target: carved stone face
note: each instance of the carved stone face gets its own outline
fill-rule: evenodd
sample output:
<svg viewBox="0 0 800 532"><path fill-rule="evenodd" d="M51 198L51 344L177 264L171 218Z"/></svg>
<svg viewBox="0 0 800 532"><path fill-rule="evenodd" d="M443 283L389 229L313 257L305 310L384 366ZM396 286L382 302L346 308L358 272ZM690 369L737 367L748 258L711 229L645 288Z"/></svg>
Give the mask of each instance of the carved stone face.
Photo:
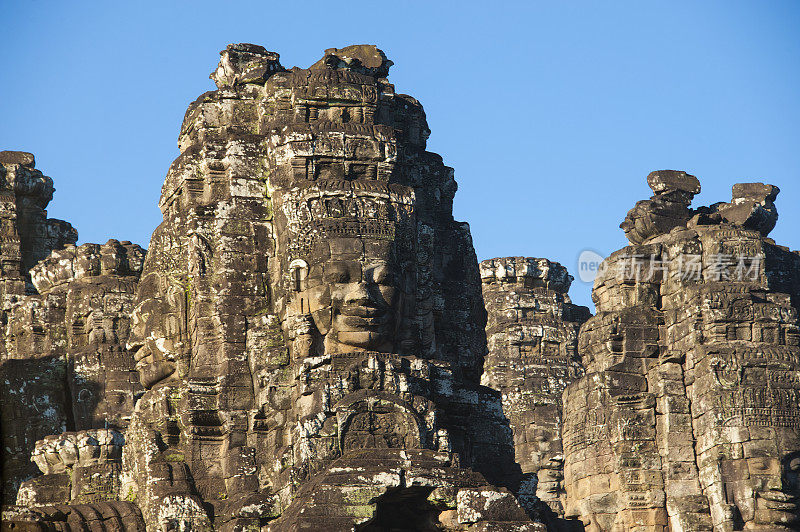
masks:
<svg viewBox="0 0 800 532"><path fill-rule="evenodd" d="M406 285L393 257L392 242L351 238L338 238L334 241L326 242L316 261L312 260L304 286L295 299L295 309L311 314L316 327L325 338L324 346L327 353L367 350L391 352L400 320L400 310ZM297 298L301 308L297 309Z"/></svg>
<svg viewBox="0 0 800 532"><path fill-rule="evenodd" d="M723 472L727 469L736 469L738 478L726 483L729 494L738 510L747 530L794 530L800 520L798 513L800 509L800 452L792 452L782 458L763 456L723 462ZM747 473L740 470L746 467Z"/></svg>
<svg viewBox="0 0 800 532"><path fill-rule="evenodd" d="M153 273L143 278L138 288L137 303L132 314L131 323L131 332L128 342L128 348L133 354L142 385L149 388L173 375L176 369L176 361L180 343L185 305L185 295L179 286L170 286L162 276Z"/></svg>
<svg viewBox="0 0 800 532"><path fill-rule="evenodd" d="M360 351L397 352L400 345L407 348L417 335L403 327L403 317L412 313L410 306L415 304L416 255L413 249L417 240L413 190L374 181L328 181L322 180L289 189L280 189L272 194L275 206L279 256L284 260L281 271L273 274L281 276L288 291L282 308L284 327L289 337L294 339L294 357Z"/></svg>

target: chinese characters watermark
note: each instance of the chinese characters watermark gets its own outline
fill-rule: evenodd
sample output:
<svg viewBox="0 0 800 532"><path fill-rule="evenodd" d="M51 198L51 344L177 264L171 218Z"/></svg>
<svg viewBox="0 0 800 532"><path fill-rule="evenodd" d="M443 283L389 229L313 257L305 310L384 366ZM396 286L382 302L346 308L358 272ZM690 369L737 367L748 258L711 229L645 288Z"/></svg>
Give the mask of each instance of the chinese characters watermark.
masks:
<svg viewBox="0 0 800 532"><path fill-rule="evenodd" d="M594 281L596 276L611 273L620 281L647 282L662 279L668 276L689 282L716 281L742 282L759 280L764 258L761 254L748 255L727 253L701 254L681 254L668 258L655 254L636 254L620 256L611 264L602 260L596 252L587 250L581 253L578 260L578 274L581 281L588 283Z"/></svg>

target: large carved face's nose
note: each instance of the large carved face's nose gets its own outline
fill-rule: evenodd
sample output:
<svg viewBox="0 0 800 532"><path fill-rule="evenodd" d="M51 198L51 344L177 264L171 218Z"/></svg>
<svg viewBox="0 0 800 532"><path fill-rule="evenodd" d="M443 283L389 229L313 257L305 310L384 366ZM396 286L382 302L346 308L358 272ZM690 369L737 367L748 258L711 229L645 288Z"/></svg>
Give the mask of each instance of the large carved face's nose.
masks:
<svg viewBox="0 0 800 532"><path fill-rule="evenodd" d="M771 491L783 491L785 486L783 475L773 475L764 480L764 489Z"/></svg>
<svg viewBox="0 0 800 532"><path fill-rule="evenodd" d="M351 289L346 293L344 300L346 305L359 306L374 305L374 300L370 294L369 285L363 281L361 283L353 284Z"/></svg>

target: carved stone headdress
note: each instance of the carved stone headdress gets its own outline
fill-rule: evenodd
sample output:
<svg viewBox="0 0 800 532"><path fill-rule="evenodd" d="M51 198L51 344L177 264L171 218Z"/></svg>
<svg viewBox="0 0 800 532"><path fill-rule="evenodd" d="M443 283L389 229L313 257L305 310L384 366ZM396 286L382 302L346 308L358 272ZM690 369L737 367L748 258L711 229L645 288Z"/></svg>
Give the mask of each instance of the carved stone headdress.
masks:
<svg viewBox="0 0 800 532"><path fill-rule="evenodd" d="M358 238L393 241L400 253L412 252L415 246L415 199L413 188L376 181L314 181L305 186L292 188L276 199L276 207L285 222L283 237L279 237L279 245L289 261L309 258L315 241L341 238Z"/></svg>

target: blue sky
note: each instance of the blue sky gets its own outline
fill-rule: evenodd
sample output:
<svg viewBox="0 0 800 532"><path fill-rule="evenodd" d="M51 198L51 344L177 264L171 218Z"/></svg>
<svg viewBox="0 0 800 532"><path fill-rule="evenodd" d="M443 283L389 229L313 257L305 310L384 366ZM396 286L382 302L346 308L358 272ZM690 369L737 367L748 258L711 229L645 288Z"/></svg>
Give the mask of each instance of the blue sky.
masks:
<svg viewBox="0 0 800 532"><path fill-rule="evenodd" d="M0 148L35 152L38 167L54 178L57 190L49 215L68 220L79 230L81 242L103 242L112 237L146 244L160 217L157 201L166 170L177 153L177 133L188 103L214 86L207 76L216 66L219 51L229 42L253 42L280 53L283 66L310 66L327 48L374 42L395 62L389 77L399 92L409 93L424 103L432 133L428 146L457 171L456 218L470 222L479 259L508 255L544 256L565 264L575 276L579 251L589 248L606 255L626 244L618 225L634 202L651 196L644 177L655 169L681 169L699 176L703 188L694 205L729 200L733 182L762 181L780 186L779 222L771 237L795 250L800 242L800 1L542 2L207 2L74 2L3 0L0 4L2 43ZM570 293L576 302L590 305L590 286L576 280Z"/></svg>

